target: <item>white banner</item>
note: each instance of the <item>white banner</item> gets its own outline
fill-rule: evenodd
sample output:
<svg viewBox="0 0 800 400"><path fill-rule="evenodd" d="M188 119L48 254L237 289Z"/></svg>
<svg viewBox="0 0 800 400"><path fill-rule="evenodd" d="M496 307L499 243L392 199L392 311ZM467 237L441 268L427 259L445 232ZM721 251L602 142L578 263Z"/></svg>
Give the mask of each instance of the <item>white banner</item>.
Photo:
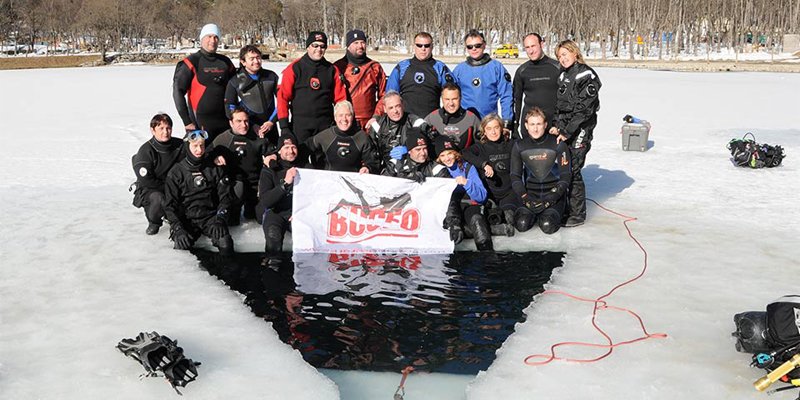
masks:
<svg viewBox="0 0 800 400"><path fill-rule="evenodd" d="M447 232L442 226L450 197L456 185L455 180L442 178L428 178L422 185L410 180L376 175L305 169L300 169L294 184L292 228L293 252L298 253L452 253L454 246Z"/></svg>

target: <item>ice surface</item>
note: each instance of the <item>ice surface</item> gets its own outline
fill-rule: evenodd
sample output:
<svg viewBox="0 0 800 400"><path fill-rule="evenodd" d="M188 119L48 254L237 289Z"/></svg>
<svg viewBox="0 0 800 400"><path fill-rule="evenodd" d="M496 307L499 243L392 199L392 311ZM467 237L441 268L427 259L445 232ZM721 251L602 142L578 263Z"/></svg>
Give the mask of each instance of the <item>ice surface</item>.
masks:
<svg viewBox="0 0 800 400"><path fill-rule="evenodd" d="M148 137L147 122L156 111L167 111L180 124L171 99L172 66L127 66L106 68L0 71L0 119L4 124L0 154L0 383L2 398L174 398L175 394L162 379L137 379L142 368L113 349L118 340L150 329L178 340L190 358L203 362L198 380L183 390L192 399L236 398L313 399L355 398L351 384L368 386L388 399L399 382L399 374L372 379L369 374L339 377L343 389L301 361L299 354L280 342L268 324L253 316L238 296L198 267L193 255L172 250L166 230L148 238L141 210L131 207L127 186L134 180L129 158ZM637 311L651 332L665 332L670 336L618 348L610 357L593 364L557 362L533 368L521 362L529 354L547 353L550 345L564 341L600 341L590 325L591 306L552 295L538 295L527 311L528 318L502 347L493 366L469 385L467 399L580 398L607 399L765 399L750 385L762 371L748 368L749 356L734 351L732 315L745 310L763 310L767 303L785 294L797 294L799 246L797 205L800 120L796 101L800 75L757 73L681 73L598 68L602 83L600 120L584 172L589 197L618 212L639 218L630 225L649 253L649 268L643 279L614 293L608 303ZM496 240L498 249L567 251L564 267L555 271L548 288L597 298L641 270L643 256L627 236L619 218L590 204L588 224L549 236L534 232ZM784 145L788 156L779 169L751 170L732 167L724 144L751 130L761 142ZM619 128L626 113L651 121L652 148L645 153L621 151ZM451 397L458 389L446 377L410 375L405 399ZM597 320L617 342L639 336L638 324L626 315L604 311ZM251 222L233 230L237 248L251 252L263 248L262 231ZM561 355L585 359L599 354L598 350L566 348ZM785 392L772 398L794 398L794 392ZM267 65L280 73L286 63Z"/></svg>

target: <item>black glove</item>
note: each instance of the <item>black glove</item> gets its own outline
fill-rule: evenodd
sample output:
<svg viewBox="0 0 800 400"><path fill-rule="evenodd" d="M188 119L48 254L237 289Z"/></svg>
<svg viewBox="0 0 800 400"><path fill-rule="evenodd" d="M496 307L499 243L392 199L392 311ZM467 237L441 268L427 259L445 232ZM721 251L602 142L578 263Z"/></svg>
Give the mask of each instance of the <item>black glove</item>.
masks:
<svg viewBox="0 0 800 400"><path fill-rule="evenodd" d="M543 196L544 200L550 204L554 204L560 200L565 194L567 190L567 186L565 183L559 182L556 186L551 189L548 193Z"/></svg>
<svg viewBox="0 0 800 400"><path fill-rule="evenodd" d="M181 250L189 250L192 246L192 240L183 228L178 225L173 231L172 235L172 239L174 243L174 248Z"/></svg>
<svg viewBox="0 0 800 400"><path fill-rule="evenodd" d="M218 213L214 218L214 220L209 227L209 232L212 238L218 239L223 237L227 235L227 222L226 220L227 214L223 212L224 213Z"/></svg>
<svg viewBox="0 0 800 400"><path fill-rule="evenodd" d="M537 201L532 200L526 193L521 198L524 206L531 211L536 214L537 214L545 210L550 204L549 202Z"/></svg>
<svg viewBox="0 0 800 400"><path fill-rule="evenodd" d="M455 245L459 244L464 238L464 233L462 229L459 225L453 225L449 227L450 240L453 241Z"/></svg>
<svg viewBox="0 0 800 400"><path fill-rule="evenodd" d="M413 174L413 180L416 182L421 184L425 182L426 178L424 174L421 172L418 171Z"/></svg>

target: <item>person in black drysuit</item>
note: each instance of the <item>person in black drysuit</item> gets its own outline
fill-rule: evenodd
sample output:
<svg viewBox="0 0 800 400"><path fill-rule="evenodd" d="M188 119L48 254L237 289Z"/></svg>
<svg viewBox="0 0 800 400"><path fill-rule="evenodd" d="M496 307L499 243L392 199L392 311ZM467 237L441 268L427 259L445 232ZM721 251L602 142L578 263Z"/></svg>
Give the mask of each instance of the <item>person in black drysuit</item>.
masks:
<svg viewBox="0 0 800 400"><path fill-rule="evenodd" d="M189 250L201 234L208 236L214 246L218 248L221 254L231 254L233 250L233 242L227 227L227 212L231 204L231 190L222 170L214 164L212 159L205 154L205 141L208 137L202 132L196 131L188 134L186 138L188 149L186 157L171 169L166 180L166 196L165 213L171 227L170 239L174 240L174 249Z"/></svg>
<svg viewBox="0 0 800 400"><path fill-rule="evenodd" d="M152 137L140 147L138 151L132 158L133 169L137 178L133 204L138 208L144 208L145 215L148 221L148 226L146 230L147 235L156 235L161 227L164 215L165 189L165 179L172 166L185 156L185 149L181 140L171 136L172 132L173 122L169 115L162 113L154 116L150 122L150 129Z"/></svg>
<svg viewBox="0 0 800 400"><path fill-rule="evenodd" d="M298 157L297 140L291 132L283 132L279 139L278 159L271 163L269 167L262 168L259 180L259 201L256 207L257 218L262 225L265 239L265 251L268 257L278 256L282 249L285 232L291 229L290 220L292 213L293 182L297 174L297 167L301 166Z"/></svg>
<svg viewBox="0 0 800 400"><path fill-rule="evenodd" d="M510 166L511 150L514 142L510 138L510 131L504 128L504 120L492 112L483 119L480 126L481 132L480 140L462 153L464 159L476 167L487 190L492 207L484 209L493 235L503 234L507 236L514 236L515 211L521 206L520 198L512 189L512 179L510 173Z"/></svg>
<svg viewBox="0 0 800 400"><path fill-rule="evenodd" d="M278 75L273 71L262 68L262 52L256 45L245 45L240 51L239 57L240 61L240 68L228 83L225 93L225 100L226 112L229 119L233 110L238 107L244 108L250 119L250 125L260 138L266 137L271 143L275 143L278 135L277 124L277 112L275 98L278 87Z"/></svg>
<svg viewBox="0 0 800 400"><path fill-rule="evenodd" d="M173 100L187 132L200 129L207 131L211 140L228 128L228 119L226 115L224 105L225 89L229 80L235 73L235 67L229 58L216 52L219 42L220 32L215 24L207 24L200 32L201 49L197 52L190 55L177 64L173 80Z"/></svg>
<svg viewBox="0 0 800 400"><path fill-rule="evenodd" d="M428 177L435 177L450 178L449 172L444 166L431 160L428 155L428 151L430 146L430 142L427 136L421 129L412 127L405 131L405 140L402 145L409 150L399 159L390 159L381 171L381 175L410 179L421 183Z"/></svg>
<svg viewBox="0 0 800 400"><path fill-rule="evenodd" d="M529 59L516 70L513 82L513 98L515 123L519 128L518 137L525 137L527 132L524 126L524 117L531 108L538 107L544 111L548 124L552 126L555 113L559 76L561 72L561 67L557 61L547 56L542 50L543 41L540 35L536 33L532 33L525 36L523 40L523 45Z"/></svg>
<svg viewBox="0 0 800 400"><path fill-rule="evenodd" d="M399 160L409 149L402 147L406 140L407 132L412 129L420 129L423 134L430 138L429 128L423 119L418 116L405 112L402 98L396 91L388 91L382 101L384 107L385 115L380 116L368 126L367 133L372 141L383 169L393 160Z"/></svg>
<svg viewBox="0 0 800 400"><path fill-rule="evenodd" d="M259 138L256 132L250 128L248 113L242 108L236 108L231 112L230 128L213 140L213 148L209 155L213 158L222 157L225 171L233 186L233 202L228 213L228 226L234 226L239 225L243 209L245 219L255 219L255 205L257 204L258 182L263 163L263 158L269 153L269 143L266 138Z"/></svg>
<svg viewBox="0 0 800 400"><path fill-rule="evenodd" d="M352 104L345 99L334 106L334 116L336 125L323 131L308 139L304 145L317 161L314 168L334 171L368 173L378 173L380 169L380 163L375 153L371 140L355 121Z"/></svg>
<svg viewBox="0 0 800 400"><path fill-rule="evenodd" d="M526 116L525 125L528 135L514 144L511 154L511 172L513 190L519 195L524 206L517 209L516 217L516 228L522 232L527 231L536 223L545 234L552 234L560 228L566 202L567 190L569 186L571 173L569 149L566 142L560 141L554 135L544 134L547 125L544 112L535 106Z"/></svg>
<svg viewBox="0 0 800 400"><path fill-rule="evenodd" d="M598 94L601 87L601 83L595 71L586 65L580 52L578 45L574 41L566 40L559 43L556 50L560 63L564 69L559 79L559 88L557 97L555 126L550 128L550 133L558 136L558 141L566 141L570 148L572 171L572 179L569 194L567 218L564 227L572 227L581 225L585 222L586 214L586 197L585 186L581 172L587 154L591 148L591 143L593 136L593 130L597 124L597 112L600 106Z"/></svg>
<svg viewBox="0 0 800 400"><path fill-rule="evenodd" d="M455 83L446 83L441 92L442 107L428 114L425 118L426 123L430 126L432 136L444 135L450 137L461 149L465 149L472 145L476 140L480 124L480 120L472 111L464 109L461 105L461 90Z"/></svg>

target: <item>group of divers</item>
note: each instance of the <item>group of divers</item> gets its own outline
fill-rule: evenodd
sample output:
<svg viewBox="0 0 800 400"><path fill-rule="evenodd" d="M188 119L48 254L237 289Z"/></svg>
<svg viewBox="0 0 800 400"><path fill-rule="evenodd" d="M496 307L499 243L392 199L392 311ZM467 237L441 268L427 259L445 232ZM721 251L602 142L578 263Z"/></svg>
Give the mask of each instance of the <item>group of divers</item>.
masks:
<svg viewBox="0 0 800 400"><path fill-rule="evenodd" d="M587 66L576 43L567 39L555 47L556 61L543 53L541 36L533 32L522 39L529 60L518 68L513 79L504 66L484 52L485 40L479 31L470 31L464 38L468 58L453 70L432 57L433 39L426 31L414 36L414 57L399 62L388 77L379 63L367 57L366 34L358 29L346 33L346 56L332 64L323 57L329 41L324 32L311 32L306 41L306 54L289 64L280 75L263 68L260 48L248 44L239 52L240 66L237 70L229 58L216 52L221 35L217 25L206 24L199 35L201 49L179 62L174 73L173 97L187 134L181 139L172 136L173 120L163 112L150 120L151 137L132 158L136 181L133 204L144 209L148 235L156 235L166 217L175 249L188 250L204 234L223 255L233 253L233 242L228 227L238 225L242 219L255 219L263 226L267 256L281 253L285 232L291 229L293 186L299 167L385 175L423 182L428 177L454 178L457 184L449 202L443 226L456 244L471 236L478 250L492 250L492 235L514 235L537 226L546 234L583 224L586 217L585 188L581 172L597 121L599 77Z"/></svg>

